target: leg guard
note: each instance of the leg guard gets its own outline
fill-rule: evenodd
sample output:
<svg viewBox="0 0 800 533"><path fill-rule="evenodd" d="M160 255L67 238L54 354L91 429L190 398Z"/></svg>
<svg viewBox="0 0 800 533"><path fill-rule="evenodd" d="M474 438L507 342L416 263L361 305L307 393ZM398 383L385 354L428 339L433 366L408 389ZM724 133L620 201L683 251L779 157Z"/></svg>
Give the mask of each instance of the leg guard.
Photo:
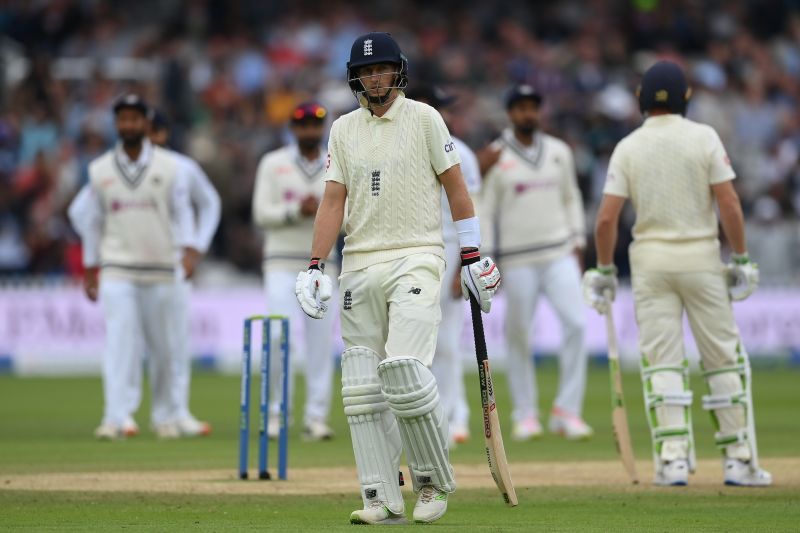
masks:
<svg viewBox="0 0 800 533"><path fill-rule="evenodd" d="M691 413L691 407L693 396L689 386L689 376L688 361L684 360L682 365L652 365L642 357L641 375L644 389L644 401L653 444L654 464L657 476L661 469L663 460L688 459L690 472L694 472L696 463ZM683 408L683 415L676 419L676 408Z"/></svg>
<svg viewBox="0 0 800 533"><path fill-rule="evenodd" d="M738 356L736 365L709 370L704 370L703 375L706 379L710 394L703 396L703 408L709 411L716 428L715 439L716 445L722 449L727 457L750 462L754 468L758 468L758 459L752 398L751 371L747 355L737 346Z"/></svg>
<svg viewBox="0 0 800 533"><path fill-rule="evenodd" d="M375 352L367 348L358 346L347 349L342 356L342 393L345 413L349 424L364 505L367 509L372 502L381 501L393 513L402 514L404 510L404 503L400 489L398 473L402 446L396 420L384 398L377 372L379 358Z"/></svg>
<svg viewBox="0 0 800 533"><path fill-rule="evenodd" d="M452 468L449 462L447 421L438 396L437 384L431 371L417 359L409 356L387 358L378 365L378 374L381 381L383 394L398 422L412 477L414 491L418 492L424 485L430 485L447 493L455 491L456 485Z"/></svg>

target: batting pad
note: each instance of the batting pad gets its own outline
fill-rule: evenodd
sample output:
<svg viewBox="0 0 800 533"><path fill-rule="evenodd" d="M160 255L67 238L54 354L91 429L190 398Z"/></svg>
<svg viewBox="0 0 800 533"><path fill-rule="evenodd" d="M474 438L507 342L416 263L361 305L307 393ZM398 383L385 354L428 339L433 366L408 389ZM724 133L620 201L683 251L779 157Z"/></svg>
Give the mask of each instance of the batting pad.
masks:
<svg viewBox="0 0 800 533"><path fill-rule="evenodd" d="M397 420L408 460L412 478L414 491L418 492L423 485L431 485L445 492L455 492L456 485L452 468L449 462L448 445L448 427L444 412L439 400L437 384L430 370L414 357L403 356L389 358L378 364L378 372L382 385L382 391L390 408Z"/></svg>
<svg viewBox="0 0 800 533"><path fill-rule="evenodd" d="M399 467L402 445L397 422L381 392L381 386L377 371L379 357L375 352L367 348L358 346L345 350L342 356L342 391L344 410L350 430L365 509L372 501L381 501L394 513L400 514L404 512L404 503L399 484Z"/></svg>

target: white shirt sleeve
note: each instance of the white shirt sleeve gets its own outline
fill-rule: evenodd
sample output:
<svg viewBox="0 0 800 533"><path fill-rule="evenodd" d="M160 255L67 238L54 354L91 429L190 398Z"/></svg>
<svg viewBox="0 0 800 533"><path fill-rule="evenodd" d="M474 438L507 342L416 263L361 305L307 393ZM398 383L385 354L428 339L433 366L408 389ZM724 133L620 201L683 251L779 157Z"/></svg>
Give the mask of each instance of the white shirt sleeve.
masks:
<svg viewBox="0 0 800 533"><path fill-rule="evenodd" d="M485 179L479 196L478 209L481 231L482 250L485 250L484 255L495 255L499 244L497 241L497 226L496 222L498 214L499 205L501 197L502 175L497 172L493 172L494 166L487 174Z"/></svg>
<svg viewBox="0 0 800 533"><path fill-rule="evenodd" d="M470 194L475 194L479 192L481 185L481 179L480 170L477 158L474 152L462 141L454 138L453 140L461 158L461 169L467 189Z"/></svg>
<svg viewBox="0 0 800 533"><path fill-rule="evenodd" d="M615 148L611 156L608 168L606 180L603 193L620 197L629 198L630 194L628 177L623 162L623 146L620 142Z"/></svg>
<svg viewBox="0 0 800 533"><path fill-rule="evenodd" d="M273 190L276 186L275 181L276 177L274 173L272 161L269 156L264 156L258 166L252 207L253 211L253 218L256 224L263 229L275 228L290 225L296 223L300 216L300 201L288 201L278 202L274 201L275 195Z"/></svg>
<svg viewBox="0 0 800 533"><path fill-rule="evenodd" d="M86 184L79 192L73 200L68 209L68 216L72 225L82 240L82 250L83 266L87 268L100 266L100 245L102 237L104 213L100 198L90 184Z"/></svg>
<svg viewBox="0 0 800 533"><path fill-rule="evenodd" d="M708 166L709 170L709 183L712 185L735 179L735 174L728 156L720 138L715 130L709 128L711 131L710 145Z"/></svg>
<svg viewBox="0 0 800 533"><path fill-rule="evenodd" d="M577 174L572 151L568 146L564 145L564 155L565 159L564 166L564 181L563 198L567 216L567 223L572 234L575 246L581 248L586 247L586 232L584 215L583 202L580 189L577 182Z"/></svg>
<svg viewBox="0 0 800 533"><path fill-rule="evenodd" d="M453 142L449 132L440 114L434 108L429 108L428 118L430 122L428 126L429 130L428 132L430 159L433 169L437 176L441 175L447 170L457 164L461 163L461 159Z"/></svg>
<svg viewBox="0 0 800 533"><path fill-rule="evenodd" d="M191 202L190 185L191 178L185 165L179 165L171 191L171 212L173 219L174 242L176 247L181 248L196 247L196 234L194 216Z"/></svg>
<svg viewBox="0 0 800 533"><path fill-rule="evenodd" d="M342 156L338 148L338 138L339 124L338 121L333 123L330 131L325 175L324 178L325 181L334 181L340 183L345 184L345 174L346 170Z"/></svg>
<svg viewBox="0 0 800 533"><path fill-rule="evenodd" d="M206 253L211 243L219 223L221 214L221 203L219 195L198 163L191 159L185 158L190 178L189 182L191 200L196 210L196 243L195 248L202 253Z"/></svg>

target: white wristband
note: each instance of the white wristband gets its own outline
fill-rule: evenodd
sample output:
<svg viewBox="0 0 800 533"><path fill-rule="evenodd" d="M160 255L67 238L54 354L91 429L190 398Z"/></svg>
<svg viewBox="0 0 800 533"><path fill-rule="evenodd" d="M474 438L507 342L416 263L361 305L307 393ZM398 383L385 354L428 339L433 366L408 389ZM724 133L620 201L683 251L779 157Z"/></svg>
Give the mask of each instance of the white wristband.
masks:
<svg viewBox="0 0 800 533"><path fill-rule="evenodd" d="M477 216L473 216L473 217L456 221L455 222L455 226L458 234L459 244L461 248L473 247L480 248L481 241L479 220Z"/></svg>

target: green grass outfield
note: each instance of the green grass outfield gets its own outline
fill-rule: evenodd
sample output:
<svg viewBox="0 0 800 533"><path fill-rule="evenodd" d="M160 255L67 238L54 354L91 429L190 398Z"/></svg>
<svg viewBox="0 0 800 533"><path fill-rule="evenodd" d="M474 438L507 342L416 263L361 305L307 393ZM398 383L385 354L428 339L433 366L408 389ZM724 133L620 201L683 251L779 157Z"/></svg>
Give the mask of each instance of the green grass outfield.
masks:
<svg viewBox="0 0 800 533"><path fill-rule="evenodd" d="M137 418L143 430L142 435L124 442L96 442L91 435L101 415L101 383L99 378L32 378L0 377L0 529L105 530L112 528L167 531L176 529L231 530L262 528L292 530L351 529L346 518L360 503L357 487L324 495L230 494L223 490L218 494L165 493L139 489L113 492L15 489L12 480L26 474L46 478L48 473L110 472L175 470L182 471L224 469L235 475L237 462L238 377L200 374L193 379L193 412L214 424L211 438L158 442L147 430L148 403L144 403ZM641 486L632 488L620 483L622 466L614 483L567 486L546 480L518 488L520 507L508 510L493 489L463 489L453 495L447 515L433 527L443 531L460 529L495 530L595 531L616 530L668 531L679 530L731 531L735 530L800 531L799 459L786 470L774 471L776 486L764 489L734 489L704 482L684 489L656 489L650 486L652 467L640 465ZM536 442L516 443L507 438L506 449L512 463L560 462L579 468L590 461L618 461L611 436L608 376L603 366L593 366L589 374L585 418L597 431L590 442L570 442L548 435ZM800 372L787 369L757 369L754 380L759 446L766 467L771 458L800 458L800 426L797 412L800 396ZM289 482L305 467L353 467L354 461L339 396L334 402L332 423L339 437L327 443L304 443L299 437L299 416L291 431ZM638 460L647 461L651 455L638 375L628 374L624 381L634 446ZM466 375L471 404L473 440L451 452L453 464L484 464L475 374ZM696 401L694 411L698 458L717 458L709 416L698 407L705 387L698 375L693 377ZM545 413L555 393L556 373L553 363L539 366L542 406ZM495 376L498 404L506 436L509 432L510 406L501 374ZM219 485L263 482L229 480ZM253 425L258 404L254 386ZM413 508L412 496L407 493L407 512ZM252 440L251 468L255 466L255 446ZM302 383L298 380L297 396L302 397Z"/></svg>

